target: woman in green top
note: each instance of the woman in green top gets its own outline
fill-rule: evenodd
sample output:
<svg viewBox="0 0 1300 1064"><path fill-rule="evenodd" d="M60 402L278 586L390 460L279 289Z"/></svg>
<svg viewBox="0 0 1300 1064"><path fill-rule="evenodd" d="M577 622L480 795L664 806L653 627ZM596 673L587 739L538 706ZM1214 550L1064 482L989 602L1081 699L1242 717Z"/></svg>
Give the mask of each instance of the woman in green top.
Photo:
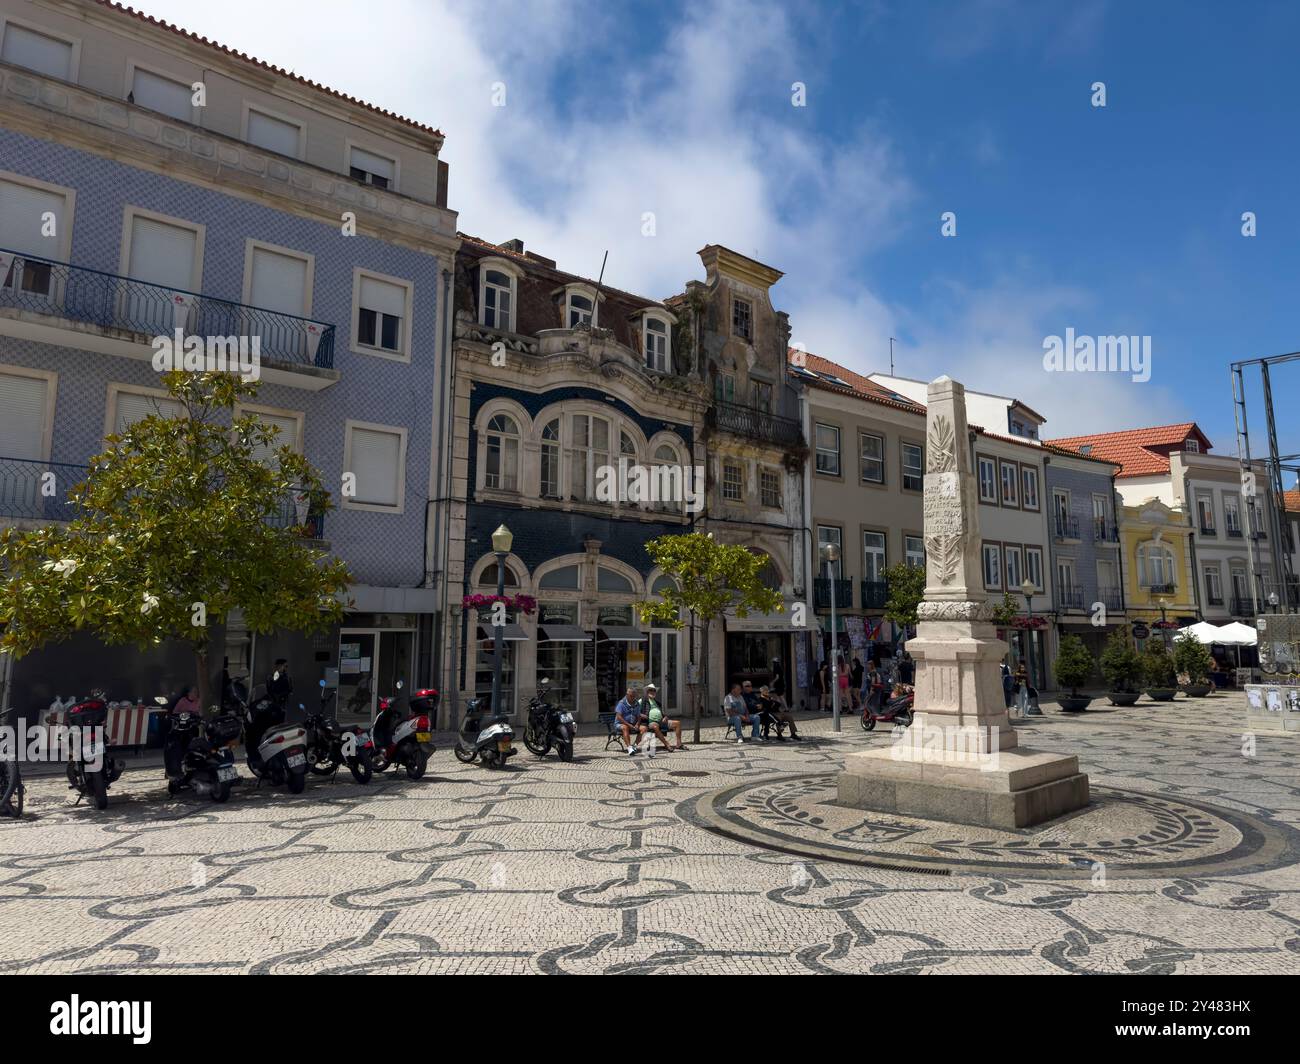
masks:
<svg viewBox="0 0 1300 1064"><path fill-rule="evenodd" d="M680 721L667 719L656 699L657 689L654 684L648 684L645 688L643 703L643 711L646 715L649 729L663 744L665 751L673 750L664 733L665 728L669 729L676 739L676 749L680 751L683 747Z"/></svg>

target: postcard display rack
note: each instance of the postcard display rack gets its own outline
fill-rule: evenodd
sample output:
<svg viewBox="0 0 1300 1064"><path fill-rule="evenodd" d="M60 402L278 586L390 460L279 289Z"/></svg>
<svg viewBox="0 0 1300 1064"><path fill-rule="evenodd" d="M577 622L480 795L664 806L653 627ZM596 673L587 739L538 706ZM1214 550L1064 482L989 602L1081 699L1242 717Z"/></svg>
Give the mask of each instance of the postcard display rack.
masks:
<svg viewBox="0 0 1300 1064"><path fill-rule="evenodd" d="M1246 684L1247 708L1247 726L1251 729L1300 733L1300 615L1290 614L1261 615L1257 620L1259 669L1263 683Z"/></svg>

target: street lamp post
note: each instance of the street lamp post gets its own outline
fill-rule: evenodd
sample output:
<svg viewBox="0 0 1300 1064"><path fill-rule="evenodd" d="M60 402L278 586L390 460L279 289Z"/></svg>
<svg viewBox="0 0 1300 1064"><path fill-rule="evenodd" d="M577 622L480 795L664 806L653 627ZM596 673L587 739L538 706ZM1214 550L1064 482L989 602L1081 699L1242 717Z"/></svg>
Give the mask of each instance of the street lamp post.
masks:
<svg viewBox="0 0 1300 1064"><path fill-rule="evenodd" d="M458 646L461 618L464 607L460 604L452 604L450 607L451 623L450 693L451 697L449 726L452 731L457 731L459 727L459 701L458 696L460 681L458 676L459 650Z"/></svg>
<svg viewBox="0 0 1300 1064"><path fill-rule="evenodd" d="M1019 587L1025 599L1027 611L1027 624L1025 632L1028 678L1031 686L1036 686L1033 641L1034 630L1033 625L1034 616L1032 604L1032 599L1037 587L1030 579L1026 578ZM1026 715L1042 715L1042 711L1035 702L1027 698L1024 711Z"/></svg>
<svg viewBox="0 0 1300 1064"><path fill-rule="evenodd" d="M1271 608L1272 612L1277 613L1280 599L1276 591L1274 591L1269 593L1267 600Z"/></svg>
<svg viewBox="0 0 1300 1064"><path fill-rule="evenodd" d="M495 617L505 618L504 604L499 609L494 605L494 652L491 712L495 716L503 715L500 708L502 664L502 652L504 640L504 625L495 625ZM513 539L512 534L503 523L492 535L492 546L497 559L497 594L499 599L504 599L504 585L505 563L511 550Z"/></svg>
<svg viewBox="0 0 1300 1064"><path fill-rule="evenodd" d="M1161 614L1161 624L1162 636L1166 650L1170 650L1170 641L1166 621L1167 599L1162 596L1157 599Z"/></svg>
<svg viewBox="0 0 1300 1064"><path fill-rule="evenodd" d="M822 545L821 556L827 566L830 588L832 643L831 652L832 656L830 673L832 682L833 731L837 733L841 732L840 719L840 701L838 679L838 635L837 631L835 563L840 559L839 547L832 543Z"/></svg>

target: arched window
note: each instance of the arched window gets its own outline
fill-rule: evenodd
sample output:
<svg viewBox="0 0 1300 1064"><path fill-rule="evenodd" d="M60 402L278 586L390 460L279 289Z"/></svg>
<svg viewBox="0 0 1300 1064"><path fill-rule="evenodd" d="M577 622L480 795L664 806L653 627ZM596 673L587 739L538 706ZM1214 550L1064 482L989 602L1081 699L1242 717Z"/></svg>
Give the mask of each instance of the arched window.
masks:
<svg viewBox="0 0 1300 1064"><path fill-rule="evenodd" d="M1151 541L1138 547L1139 585L1144 588L1162 588L1173 587L1176 583L1176 575L1173 552L1162 543Z"/></svg>
<svg viewBox="0 0 1300 1064"><path fill-rule="evenodd" d="M550 570L539 579L539 590L579 590L579 568L575 565Z"/></svg>
<svg viewBox="0 0 1300 1064"><path fill-rule="evenodd" d="M573 414L571 418L570 473L570 492L573 498L583 501L595 498L597 468L610 464L611 424L607 418L586 414Z"/></svg>
<svg viewBox="0 0 1300 1064"><path fill-rule="evenodd" d="M652 595L662 596L667 589L676 589L676 583L672 578L662 573L654 582L652 588Z"/></svg>
<svg viewBox="0 0 1300 1064"><path fill-rule="evenodd" d="M644 319L644 345L647 368L659 372L669 372L671 367L670 336L668 323L660 318L647 315Z"/></svg>
<svg viewBox="0 0 1300 1064"><path fill-rule="evenodd" d="M566 305L566 328L573 329L582 326L589 326L592 322L594 302L590 297L572 289L567 292Z"/></svg>
<svg viewBox="0 0 1300 1064"><path fill-rule="evenodd" d="M637 452L634 440L626 431L620 431L620 455L628 457L633 462L635 462Z"/></svg>
<svg viewBox="0 0 1300 1064"><path fill-rule="evenodd" d="M478 583L480 587L488 587L495 590L498 581L497 564L493 562L485 568L479 578ZM519 586L518 580L511 568L507 565L504 572L504 586L507 588Z"/></svg>
<svg viewBox="0 0 1300 1064"><path fill-rule="evenodd" d="M560 499L560 422L557 418L544 425L541 436L540 459L540 493L543 498Z"/></svg>
<svg viewBox="0 0 1300 1064"><path fill-rule="evenodd" d="M677 451L670 444L659 444L654 453L654 461L658 499L657 507L662 510L674 513L681 513L685 496L685 478L690 473L679 464Z"/></svg>
<svg viewBox="0 0 1300 1064"><path fill-rule="evenodd" d="M499 414L492 417L487 427L485 479L484 483L487 488L510 491L518 491L519 445L519 430L514 420L507 415Z"/></svg>
<svg viewBox="0 0 1300 1064"><path fill-rule="evenodd" d="M621 574L609 568L601 567L598 572L597 590L601 592L632 593L634 589L632 582Z"/></svg>
<svg viewBox="0 0 1300 1064"><path fill-rule="evenodd" d="M780 573L771 557L765 554L759 555L764 559L764 563L758 572L758 579L766 588L776 591L780 591L781 585Z"/></svg>
<svg viewBox="0 0 1300 1064"><path fill-rule="evenodd" d="M512 275L501 270L484 268L481 297L482 323L486 327L506 331L513 331L514 286L515 280Z"/></svg>

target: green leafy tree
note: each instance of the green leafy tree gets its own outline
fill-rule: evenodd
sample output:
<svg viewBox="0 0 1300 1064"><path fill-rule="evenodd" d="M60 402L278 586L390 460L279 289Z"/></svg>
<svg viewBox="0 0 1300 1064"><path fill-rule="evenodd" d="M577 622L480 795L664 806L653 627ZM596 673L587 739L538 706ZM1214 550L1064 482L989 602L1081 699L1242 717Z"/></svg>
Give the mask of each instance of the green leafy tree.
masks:
<svg viewBox="0 0 1300 1064"><path fill-rule="evenodd" d="M1086 683L1093 673L1095 662L1091 653L1079 637L1073 634L1062 636L1054 665L1055 678L1060 687L1069 689L1072 697L1078 697L1078 688Z"/></svg>
<svg viewBox="0 0 1300 1064"><path fill-rule="evenodd" d="M275 449L273 462L260 457L275 446L276 429L249 414L228 420L236 404L256 395L256 385L228 374L173 373L163 376L169 394L185 406L184 416L150 416L107 438L108 449L92 460L87 479L69 492L78 514L71 522L30 531L6 530L0 537L0 555L9 575L0 585L1 648L19 656L87 629L109 644L147 646L176 638L192 647L201 702L208 704L210 627L239 609L252 632L321 630L341 619L349 575L342 561L326 558L308 540L296 514L304 503L307 517L327 511L330 498L307 460L285 445Z"/></svg>
<svg viewBox="0 0 1300 1064"><path fill-rule="evenodd" d="M692 632L697 621L703 624L703 660L709 662L709 630L712 621L732 607L740 618L751 612L780 612L785 608L778 592L767 587L759 578L767 559L742 545L728 545L716 541L711 534L688 533L657 537L646 544L647 553L656 565L674 580L675 586L664 591L659 598L638 603L642 623L668 625L680 630L685 624L681 617L683 610L689 615ZM701 703L708 695L707 668L694 705L695 743L700 741ZM694 643L691 639L691 667L695 668Z"/></svg>
<svg viewBox="0 0 1300 1064"><path fill-rule="evenodd" d="M1188 684L1193 685L1211 682L1209 676L1213 663L1212 653L1206 646L1189 633L1183 633L1174 642L1173 657L1176 673L1182 675L1186 675Z"/></svg>
<svg viewBox="0 0 1300 1064"><path fill-rule="evenodd" d="M1141 655L1144 685L1148 688L1165 689L1176 687L1176 668L1172 657L1161 639L1149 639Z"/></svg>
<svg viewBox="0 0 1300 1064"><path fill-rule="evenodd" d="M1128 692L1133 690L1135 685L1143 679L1143 669L1142 660L1134 648L1127 630L1118 626L1109 637L1100 659L1100 671L1113 692Z"/></svg>
<svg viewBox="0 0 1300 1064"><path fill-rule="evenodd" d="M917 609L924 596L926 581L925 567L898 563L885 570L888 596L884 610L884 617L901 627L915 626L918 622Z"/></svg>
<svg viewBox="0 0 1300 1064"><path fill-rule="evenodd" d="M1019 613L1017 605L1010 592L1005 592L1003 601L1000 605L993 607L992 613L995 624L1000 627L1010 627Z"/></svg>

